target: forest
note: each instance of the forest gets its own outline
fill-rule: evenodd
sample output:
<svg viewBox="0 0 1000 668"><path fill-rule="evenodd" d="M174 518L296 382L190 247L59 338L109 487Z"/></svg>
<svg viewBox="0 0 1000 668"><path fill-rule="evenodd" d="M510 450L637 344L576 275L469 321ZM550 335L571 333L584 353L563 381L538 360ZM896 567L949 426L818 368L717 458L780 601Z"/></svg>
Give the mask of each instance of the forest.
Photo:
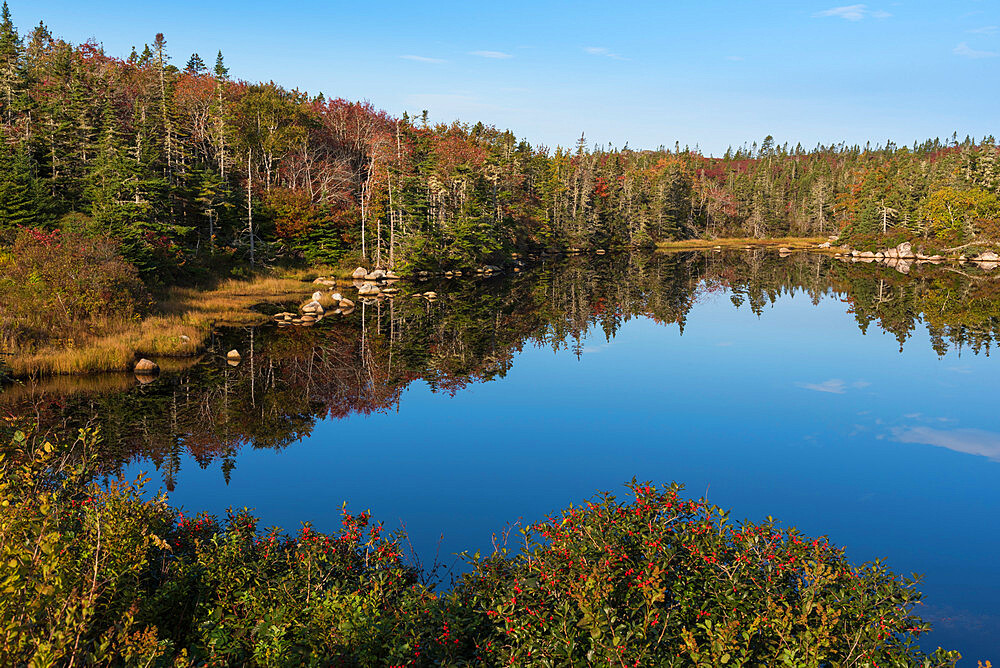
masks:
<svg viewBox="0 0 1000 668"><path fill-rule="evenodd" d="M4 247L52 244L59 234L71 236L89 252L116 253L149 286L172 284L284 262L308 264L362 263L405 271L467 267L505 260L518 249L619 248L649 246L664 240L692 238L899 234L955 244L1000 240L1000 151L993 137L936 139L912 144L788 146L770 136L716 158L679 145L648 150L592 146L582 134L574 146L550 148L480 122L428 123L428 112L396 118L371 104L231 78L222 52L212 57L172 54L162 33L124 58L106 53L98 42L71 44L55 36L44 23L21 32L4 2L0 24L0 265L12 262Z"/></svg>

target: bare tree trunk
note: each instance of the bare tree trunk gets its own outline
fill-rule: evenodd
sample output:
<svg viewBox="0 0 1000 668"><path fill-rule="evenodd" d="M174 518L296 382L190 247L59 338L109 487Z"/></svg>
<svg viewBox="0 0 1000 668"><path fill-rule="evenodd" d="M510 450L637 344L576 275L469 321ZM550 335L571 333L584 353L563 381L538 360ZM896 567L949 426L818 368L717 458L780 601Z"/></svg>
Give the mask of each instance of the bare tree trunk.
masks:
<svg viewBox="0 0 1000 668"><path fill-rule="evenodd" d="M247 188L248 206L247 210L248 214L248 229L250 237L250 260L251 266L255 266L255 244L252 214L252 183L251 162L252 150L248 151L247 166Z"/></svg>

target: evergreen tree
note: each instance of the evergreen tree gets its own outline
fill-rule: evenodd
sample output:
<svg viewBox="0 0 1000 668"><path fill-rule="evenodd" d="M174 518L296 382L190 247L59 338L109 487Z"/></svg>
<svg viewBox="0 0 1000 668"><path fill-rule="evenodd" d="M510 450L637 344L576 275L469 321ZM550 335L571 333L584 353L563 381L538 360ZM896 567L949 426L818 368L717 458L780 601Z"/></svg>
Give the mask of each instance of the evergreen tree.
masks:
<svg viewBox="0 0 1000 668"><path fill-rule="evenodd" d="M9 242L18 227L41 227L51 222L51 203L48 198L43 185L38 179L30 156L24 143L11 150L5 136L0 131L0 241Z"/></svg>
<svg viewBox="0 0 1000 668"><path fill-rule="evenodd" d="M221 81L224 81L228 79L229 69L225 66L222 51L220 50L217 55L216 62L214 69L215 78Z"/></svg>
<svg viewBox="0 0 1000 668"><path fill-rule="evenodd" d="M185 67L185 72L189 74L200 75L207 72L207 68L204 62L198 53L193 53Z"/></svg>
<svg viewBox="0 0 1000 668"><path fill-rule="evenodd" d="M15 111L15 98L19 88L22 42L13 23L8 5L5 0L0 11L0 96L0 102L3 106L3 116L10 125Z"/></svg>

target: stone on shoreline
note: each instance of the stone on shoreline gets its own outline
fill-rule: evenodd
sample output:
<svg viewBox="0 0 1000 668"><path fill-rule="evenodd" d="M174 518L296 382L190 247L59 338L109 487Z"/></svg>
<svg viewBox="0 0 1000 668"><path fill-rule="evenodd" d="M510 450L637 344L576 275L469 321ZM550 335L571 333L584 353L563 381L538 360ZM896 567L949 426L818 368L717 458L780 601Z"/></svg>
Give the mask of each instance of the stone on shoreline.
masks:
<svg viewBox="0 0 1000 668"><path fill-rule="evenodd" d="M134 373L138 375L144 375L148 376L157 374L159 371L158 365L154 362L148 359L142 357L136 364L134 368Z"/></svg>

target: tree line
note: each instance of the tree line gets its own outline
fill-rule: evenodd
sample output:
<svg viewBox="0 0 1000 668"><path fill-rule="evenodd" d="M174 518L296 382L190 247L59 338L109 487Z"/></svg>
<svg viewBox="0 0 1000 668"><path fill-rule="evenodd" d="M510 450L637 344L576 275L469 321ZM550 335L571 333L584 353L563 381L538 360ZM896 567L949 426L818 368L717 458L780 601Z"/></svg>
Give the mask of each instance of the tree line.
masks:
<svg viewBox="0 0 1000 668"><path fill-rule="evenodd" d="M933 140L911 146L839 144L808 149L777 144L772 136L714 158L680 145L652 150L590 146L583 135L573 147L545 148L483 123L430 124L427 113L396 118L370 104L233 79L220 51L211 67L196 52L180 67L162 34L124 58L111 56L95 41L75 45L55 37L44 23L21 35L5 2L0 19L0 243L10 243L22 228L60 229L113 238L145 279L166 282L213 267L245 268L290 258L314 264L354 261L406 269L461 267L500 261L523 248L632 247L691 237L857 234L906 234L957 244L1000 239L999 151L994 138Z"/></svg>

